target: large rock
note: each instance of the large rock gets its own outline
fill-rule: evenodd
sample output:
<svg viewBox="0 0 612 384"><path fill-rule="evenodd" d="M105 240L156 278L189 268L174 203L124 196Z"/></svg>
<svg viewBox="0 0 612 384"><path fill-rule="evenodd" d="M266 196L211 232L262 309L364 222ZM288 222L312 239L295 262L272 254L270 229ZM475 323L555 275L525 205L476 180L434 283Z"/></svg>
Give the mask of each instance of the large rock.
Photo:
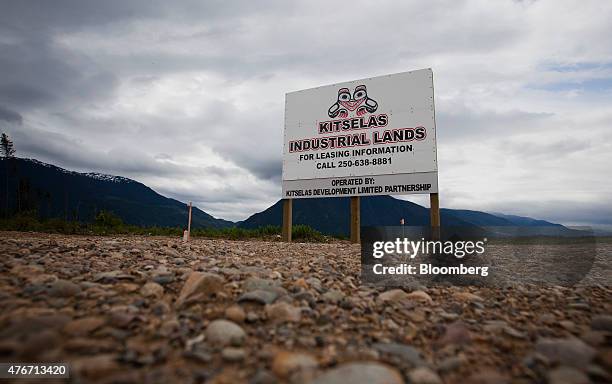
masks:
<svg viewBox="0 0 612 384"><path fill-rule="evenodd" d="M343 384L347 383L354 384L404 384L401 374L395 369L385 365L375 362L353 362L343 364L324 373L313 380L310 384Z"/></svg>
<svg viewBox="0 0 612 384"><path fill-rule="evenodd" d="M183 286L176 302L177 306L181 306L203 300L222 291L223 290L224 280L221 276L210 273L196 272L192 272Z"/></svg>

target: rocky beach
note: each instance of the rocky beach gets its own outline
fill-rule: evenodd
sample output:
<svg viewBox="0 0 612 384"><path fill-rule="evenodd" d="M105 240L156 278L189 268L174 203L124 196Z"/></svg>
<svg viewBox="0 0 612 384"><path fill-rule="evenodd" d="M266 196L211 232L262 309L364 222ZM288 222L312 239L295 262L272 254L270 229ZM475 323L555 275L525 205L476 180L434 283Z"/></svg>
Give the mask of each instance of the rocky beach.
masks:
<svg viewBox="0 0 612 384"><path fill-rule="evenodd" d="M71 368L71 383L283 383L350 384L525 383L612 383L612 289L610 281L573 287L521 285L493 288L443 286L388 288L360 284L360 247L347 242L286 244L276 241L232 241L194 238L189 244L171 237L137 237L73 236L8 232L0 233L0 362L66 362ZM19 378L16 383L34 382Z"/></svg>

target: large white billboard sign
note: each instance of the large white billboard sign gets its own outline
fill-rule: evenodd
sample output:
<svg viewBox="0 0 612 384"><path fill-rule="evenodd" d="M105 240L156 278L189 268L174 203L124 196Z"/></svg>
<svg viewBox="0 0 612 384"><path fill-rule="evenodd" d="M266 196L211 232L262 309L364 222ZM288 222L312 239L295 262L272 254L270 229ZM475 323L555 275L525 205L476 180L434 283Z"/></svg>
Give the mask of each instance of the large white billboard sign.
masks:
<svg viewBox="0 0 612 384"><path fill-rule="evenodd" d="M424 193L438 193L438 188L433 76L431 68L415 71L358 80L289 93L286 96L282 187L284 198L307 198Z"/></svg>

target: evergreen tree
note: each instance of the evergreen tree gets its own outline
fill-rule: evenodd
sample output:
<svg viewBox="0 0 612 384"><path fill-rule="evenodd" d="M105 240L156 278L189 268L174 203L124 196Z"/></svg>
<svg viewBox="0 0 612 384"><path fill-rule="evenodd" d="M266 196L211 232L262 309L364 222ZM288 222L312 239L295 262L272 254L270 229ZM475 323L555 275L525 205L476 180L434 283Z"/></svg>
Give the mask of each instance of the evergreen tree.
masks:
<svg viewBox="0 0 612 384"><path fill-rule="evenodd" d="M0 137L0 151L3 157L7 158L11 158L14 157L16 150L15 152L13 141L11 140L10 139L6 133L2 133Z"/></svg>
<svg viewBox="0 0 612 384"><path fill-rule="evenodd" d="M15 152L14 145L12 141L6 133L2 133L0 136L0 155L5 158L8 159L14 158ZM6 167L5 171L6 181L5 200L4 215L7 216L9 215L9 160L4 163Z"/></svg>

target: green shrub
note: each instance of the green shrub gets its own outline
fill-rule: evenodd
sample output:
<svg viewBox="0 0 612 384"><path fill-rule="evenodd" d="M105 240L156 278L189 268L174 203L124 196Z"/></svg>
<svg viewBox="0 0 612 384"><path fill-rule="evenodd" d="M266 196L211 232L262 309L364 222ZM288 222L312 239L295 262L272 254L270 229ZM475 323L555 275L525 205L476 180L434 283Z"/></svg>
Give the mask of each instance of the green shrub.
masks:
<svg viewBox="0 0 612 384"><path fill-rule="evenodd" d="M103 228L111 230L112 229L117 229L122 227L124 223L120 217L116 215L112 212L104 210L101 210L96 216L94 221L94 225Z"/></svg>
<svg viewBox="0 0 612 384"><path fill-rule="evenodd" d="M320 232L306 225L295 225L292 229L292 238L296 240L301 240L313 242L323 242L326 240L324 235Z"/></svg>
<svg viewBox="0 0 612 384"><path fill-rule="evenodd" d="M23 213L9 218L0 218L0 230L32 231L67 234L83 234L110 235L129 234L151 236L182 236L184 230L179 227L144 227L125 224L121 218L112 212L102 210L97 214L93 223L84 223L57 218L43 219L38 218L36 212ZM280 240L281 230L279 226L268 225L253 229L248 229L235 227L223 228L194 228L191 233L191 237L219 238L235 240L257 239L274 240ZM291 236L297 241L312 242L322 242L329 241L330 237L325 236L318 231L306 225L294 225Z"/></svg>

